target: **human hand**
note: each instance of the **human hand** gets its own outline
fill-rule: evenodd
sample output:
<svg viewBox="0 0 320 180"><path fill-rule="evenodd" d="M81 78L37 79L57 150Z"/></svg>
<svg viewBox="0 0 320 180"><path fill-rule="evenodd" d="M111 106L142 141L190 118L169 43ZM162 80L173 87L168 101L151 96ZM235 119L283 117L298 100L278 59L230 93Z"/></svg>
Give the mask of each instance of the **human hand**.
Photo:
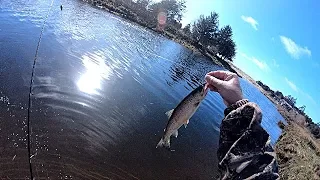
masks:
<svg viewBox="0 0 320 180"><path fill-rule="evenodd" d="M228 106L229 106L244 98L243 97L242 91L241 89L239 79L237 75L237 74L226 71L213 71L206 74L205 79L207 83L207 87L212 91L218 92L223 99L224 99L224 103Z"/></svg>

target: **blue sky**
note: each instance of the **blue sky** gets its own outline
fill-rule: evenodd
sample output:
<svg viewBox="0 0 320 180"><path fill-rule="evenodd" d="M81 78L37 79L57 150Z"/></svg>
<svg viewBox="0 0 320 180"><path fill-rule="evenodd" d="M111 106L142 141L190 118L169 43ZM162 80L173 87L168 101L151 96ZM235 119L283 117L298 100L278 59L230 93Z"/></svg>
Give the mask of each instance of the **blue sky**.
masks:
<svg viewBox="0 0 320 180"><path fill-rule="evenodd" d="M274 90L280 90L285 96L289 94L297 98L297 106L306 105L306 113L316 122L320 122L320 102L318 102L320 89L318 74L320 70L319 54L317 51L320 46L320 37L317 33L320 29L320 14L318 1L310 1L268 0L264 1L248 0L187 0L187 10L181 23L185 25L196 20L202 14L209 15L212 10L219 14L220 26L230 24L233 29L234 37L237 47L237 55L233 63L256 80L260 80L269 86Z"/></svg>

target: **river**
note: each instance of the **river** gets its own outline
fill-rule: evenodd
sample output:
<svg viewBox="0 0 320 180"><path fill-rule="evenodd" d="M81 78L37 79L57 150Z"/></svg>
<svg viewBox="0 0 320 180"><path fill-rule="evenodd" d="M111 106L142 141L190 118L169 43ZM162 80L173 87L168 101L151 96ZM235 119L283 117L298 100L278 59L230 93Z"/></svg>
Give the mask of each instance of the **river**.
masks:
<svg viewBox="0 0 320 180"><path fill-rule="evenodd" d="M225 106L217 93L210 92L186 128L180 128L178 139L172 139L172 148L174 152L155 148L163 133L167 120L165 112L173 108L194 88L202 82L205 74L209 71L223 69L213 64L209 59L194 53L180 45L146 29L78 0L44 0L22 1L0 0L0 159L0 178L27 179L31 177L38 179L215 179L217 175L217 160L216 153L218 146L219 129ZM271 102L246 80L241 79L241 85L246 98L259 104L264 113L262 125L270 135L274 144L281 132L277 125L278 121L283 119ZM29 103L30 82L33 70L33 80ZM62 3L63 11L59 10Z"/></svg>

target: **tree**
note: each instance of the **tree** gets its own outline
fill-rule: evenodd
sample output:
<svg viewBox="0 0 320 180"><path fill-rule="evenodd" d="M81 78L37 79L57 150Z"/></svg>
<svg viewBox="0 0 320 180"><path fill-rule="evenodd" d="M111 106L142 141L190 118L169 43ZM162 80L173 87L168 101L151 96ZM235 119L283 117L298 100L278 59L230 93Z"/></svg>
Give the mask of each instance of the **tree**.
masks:
<svg viewBox="0 0 320 180"><path fill-rule="evenodd" d="M137 8L138 6L138 11L143 11L147 10L147 7L151 4L152 0L137 0L136 2Z"/></svg>
<svg viewBox="0 0 320 180"><path fill-rule="evenodd" d="M218 51L221 56L225 59L230 59L228 60L232 61L236 54L236 46L234 41L232 40L228 40L224 42L224 44L219 46Z"/></svg>
<svg viewBox="0 0 320 180"><path fill-rule="evenodd" d="M218 47L218 51L220 55L224 58L231 60L233 59L236 53L236 47L235 43L232 38L233 34L231 26L228 25L224 27L219 30L216 40L216 43Z"/></svg>
<svg viewBox="0 0 320 180"><path fill-rule="evenodd" d="M210 16L204 17L202 14L200 17L196 22L194 22L192 30L192 34L193 38L204 46L207 47L216 45L216 39L218 31L218 26L219 22L218 17L219 17L217 13L215 12L211 12Z"/></svg>
<svg viewBox="0 0 320 180"><path fill-rule="evenodd" d="M306 106L304 105L298 108L301 114L304 114L305 112L304 113Z"/></svg>
<svg viewBox="0 0 320 180"><path fill-rule="evenodd" d="M308 124L312 124L313 122L311 118L307 115L305 115L306 121Z"/></svg>
<svg viewBox="0 0 320 180"><path fill-rule="evenodd" d="M215 44L215 40L217 37L219 29L219 15L215 12L211 12L210 16L206 17L206 21L208 21L208 32L211 36L210 42L213 46Z"/></svg>
<svg viewBox="0 0 320 180"><path fill-rule="evenodd" d="M235 43L232 38L233 34L231 26L228 25L224 27L219 30L219 18L218 20L219 15L215 12L211 12L210 16L204 17L202 14L200 17L196 22L194 22L192 30L192 35L193 39L205 47L205 48L216 49L217 53L219 53L224 59L226 58L230 60L231 60L235 57L236 51L236 47ZM216 48L211 48L214 47Z"/></svg>
<svg viewBox="0 0 320 180"><path fill-rule="evenodd" d="M295 107L296 101L297 99L293 97L290 95L286 96L285 97L285 98L288 104L289 104L293 107Z"/></svg>
<svg viewBox="0 0 320 180"><path fill-rule="evenodd" d="M188 24L181 30L183 31L185 35L190 36L191 34L191 26L192 25Z"/></svg>
<svg viewBox="0 0 320 180"><path fill-rule="evenodd" d="M261 81L256 81L257 84L261 86L264 85Z"/></svg>
<svg viewBox="0 0 320 180"><path fill-rule="evenodd" d="M150 18L150 13L151 13L148 9L148 8L150 5L152 1L153 0L136 0L135 7L134 5L135 11L143 20L144 20L148 22L154 22L154 18L156 17L151 16Z"/></svg>
<svg viewBox="0 0 320 180"><path fill-rule="evenodd" d="M283 92L277 91L275 93L276 97L277 96L281 99L285 98L283 97L285 96L281 93Z"/></svg>
<svg viewBox="0 0 320 180"><path fill-rule="evenodd" d="M184 0L163 0L159 2L151 5L150 6L150 10L151 8L153 12L157 14L161 9L166 10L167 12L167 18L169 23L172 22L179 22L182 20L183 14L186 8L186 1Z"/></svg>
<svg viewBox="0 0 320 180"><path fill-rule="evenodd" d="M205 42L205 40L207 40L211 37L206 37L207 34L204 32L206 31L205 26L205 19L203 15L201 15L199 19L195 22L194 22L192 30L192 35L195 40L200 43L204 44Z"/></svg>

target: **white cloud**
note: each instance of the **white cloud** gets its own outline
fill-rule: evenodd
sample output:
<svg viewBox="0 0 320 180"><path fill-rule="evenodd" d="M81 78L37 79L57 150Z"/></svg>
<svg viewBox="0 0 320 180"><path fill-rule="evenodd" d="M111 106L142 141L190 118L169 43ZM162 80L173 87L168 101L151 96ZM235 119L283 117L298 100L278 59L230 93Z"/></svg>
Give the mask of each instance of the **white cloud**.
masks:
<svg viewBox="0 0 320 180"><path fill-rule="evenodd" d="M263 61L259 60L258 59L254 57L250 57L244 53L240 53L241 55L242 56L247 59L251 61L256 65L262 70L266 72L270 71L270 69L267 63Z"/></svg>
<svg viewBox="0 0 320 180"><path fill-rule="evenodd" d="M290 81L285 77L286 84L287 83L290 87L290 88L297 92L298 92L298 88L297 87L294 83Z"/></svg>
<svg viewBox="0 0 320 180"><path fill-rule="evenodd" d="M268 65L267 66L266 62L262 61L260 61L257 59L253 57L252 60L260 69L266 71L270 71L270 69Z"/></svg>
<svg viewBox="0 0 320 180"><path fill-rule="evenodd" d="M244 53L240 52L239 53L240 55L249 60L251 60L251 58Z"/></svg>
<svg viewBox="0 0 320 180"><path fill-rule="evenodd" d="M280 65L275 61L277 60L273 59L273 66L278 68Z"/></svg>
<svg viewBox="0 0 320 180"><path fill-rule="evenodd" d="M309 94L305 93L302 93L315 105L317 105L316 100L315 102L314 98L312 98Z"/></svg>
<svg viewBox="0 0 320 180"><path fill-rule="evenodd" d="M306 47L302 47L294 42L293 40L289 38L284 36L280 36L280 39L285 48L288 54L289 53L294 59L298 59L302 56L305 55L309 57L311 56L311 51Z"/></svg>
<svg viewBox="0 0 320 180"><path fill-rule="evenodd" d="M241 17L243 21L247 22L248 23L256 30L258 30L258 27L257 29L258 22L253 18L249 16L246 16L242 15Z"/></svg>

